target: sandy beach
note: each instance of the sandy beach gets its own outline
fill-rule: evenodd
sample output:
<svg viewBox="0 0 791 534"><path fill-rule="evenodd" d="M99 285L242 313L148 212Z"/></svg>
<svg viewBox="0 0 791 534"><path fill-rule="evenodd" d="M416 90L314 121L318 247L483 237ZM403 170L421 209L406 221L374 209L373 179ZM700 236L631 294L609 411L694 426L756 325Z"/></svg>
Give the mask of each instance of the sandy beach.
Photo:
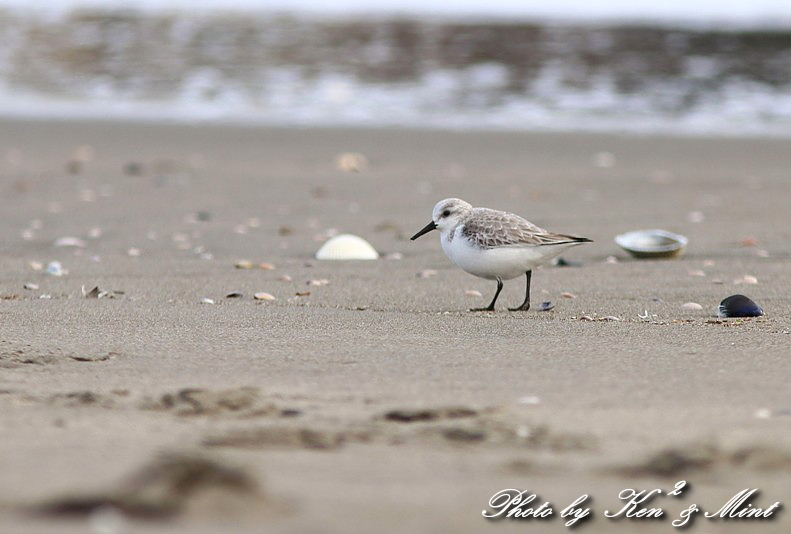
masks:
<svg viewBox="0 0 791 534"><path fill-rule="evenodd" d="M790 141L779 139L508 133L3 121L0 125L0 191L4 200L0 252L0 532L293 532L567 532L563 519L488 522L482 515L494 493L509 487L529 491L559 510L586 493L593 517L577 526L579 532L669 532L679 512L693 504L713 512L744 488L760 488L757 507L791 502L791 304ZM412 243L408 238L428 222L435 202L447 196L517 213L546 228L594 239L563 256L578 267L544 267L533 274L533 305L553 301L552 312L508 313L523 297L523 280L507 281L494 314L464 311L488 303L496 285L456 269L443 255L436 232ZM612 241L619 232L658 227L688 236L688 251L680 260L634 261ZM692 486L680 498L661 496L650 502L667 510L661 519L612 521L602 514L623 507L617 495L625 488L671 490L680 479ZM371 262L320 262L314 252L335 231L365 237L384 257ZM791 516L781 508L770 521L696 519L692 532L789 532ZM717 304L737 292L753 298L767 312L763 318L718 320ZM348 151L365 155L369 164L358 173L339 170L335 158ZM55 277L43 271L55 260L69 273ZM100 299L83 297L82 287L109 292ZM54 246L63 237L79 238L79 246ZM254 300L256 292L270 293L276 300ZM239 260L250 260L255 268L237 269ZM703 310L681 308L692 301Z"/></svg>

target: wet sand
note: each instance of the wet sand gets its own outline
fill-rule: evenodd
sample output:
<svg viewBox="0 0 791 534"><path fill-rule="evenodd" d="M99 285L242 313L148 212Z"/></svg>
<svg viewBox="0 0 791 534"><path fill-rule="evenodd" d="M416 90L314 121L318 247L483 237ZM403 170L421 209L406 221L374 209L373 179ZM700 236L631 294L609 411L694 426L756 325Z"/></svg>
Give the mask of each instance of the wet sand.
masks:
<svg viewBox="0 0 791 534"><path fill-rule="evenodd" d="M512 133L472 133L117 124L112 123L0 123L0 191L5 202L0 237L0 532L45 532L116 532L397 532L566 531L560 518L489 523L480 516L492 494L506 488L527 489L559 510L585 492L596 517L580 526L586 532L668 532L678 512L692 504L713 512L744 487L760 488L757 507L791 500L791 394L789 390L791 331L791 232L788 225L791 157L786 140ZM523 280L507 282L495 313L475 314L463 310L488 303L495 285L455 269L441 253L436 233L410 243L409 236L427 223L435 201L450 196L522 214L541 226L595 240L564 255L580 267L546 267L533 274L533 305L552 300L552 312L507 313L523 296ZM247 478L237 486L211 474L182 486L170 480L156 487L176 504L170 510L152 510L130 478L163 455L175 455L187 474L196 455ZM656 227L679 232L691 239L686 256L672 261L633 261L611 241L621 231ZM680 498L661 497L650 503L668 510L660 520L612 522L602 512L622 508L616 496L624 488L669 490L682 478L694 487ZM317 262L312 256L331 229L359 234L390 258L371 262ZM781 510L771 522L696 519L695 532L786 532L791 516ZM765 318L717 321L717 303L730 294L745 293L765 308ZM349 151L365 154L370 165L360 173L339 171L334 158ZM69 274L55 278L30 266L58 260ZM239 259L272 263L272 270L234 268ZM56 238L83 238L85 248L54 247ZM111 292L105 299L82 298L81 286ZM107 510L142 500L125 518ZM254 301L255 292L269 292L276 301ZM700 303L703 311L681 309L686 302ZM661 461L646 460L669 449Z"/></svg>

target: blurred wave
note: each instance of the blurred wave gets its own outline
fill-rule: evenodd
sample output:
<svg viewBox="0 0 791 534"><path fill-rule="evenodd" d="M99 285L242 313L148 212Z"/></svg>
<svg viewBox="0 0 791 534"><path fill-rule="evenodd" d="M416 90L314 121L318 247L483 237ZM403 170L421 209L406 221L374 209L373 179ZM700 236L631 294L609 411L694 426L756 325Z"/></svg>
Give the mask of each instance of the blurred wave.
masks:
<svg viewBox="0 0 791 534"><path fill-rule="evenodd" d="M89 118L224 121L301 125L343 125L520 129L561 129L696 132L731 134L791 134L791 29L722 29L636 25L454 20L438 18L372 16L355 19L253 12L128 10L101 7L54 13L0 9L0 115L10 117Z"/></svg>

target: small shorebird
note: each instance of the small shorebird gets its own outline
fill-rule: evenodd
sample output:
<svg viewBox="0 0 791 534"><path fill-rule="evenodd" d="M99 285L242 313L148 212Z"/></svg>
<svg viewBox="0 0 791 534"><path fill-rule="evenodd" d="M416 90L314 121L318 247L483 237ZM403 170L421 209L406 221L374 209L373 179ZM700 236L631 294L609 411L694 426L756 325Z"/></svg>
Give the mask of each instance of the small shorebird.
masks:
<svg viewBox="0 0 791 534"><path fill-rule="evenodd" d="M474 208L468 203L455 197L439 201L433 209L432 221L410 238L414 240L435 229L439 229L441 246L447 257L456 265L470 274L497 282L497 290L490 304L484 308L475 308L470 311L493 311L497 299L503 287L503 280L512 279L524 274L526 278L526 293L524 302L518 307L508 309L512 311L527 311L530 307L530 289L532 269L554 258L569 248L592 240L586 238L548 232L515 214L486 208Z"/></svg>

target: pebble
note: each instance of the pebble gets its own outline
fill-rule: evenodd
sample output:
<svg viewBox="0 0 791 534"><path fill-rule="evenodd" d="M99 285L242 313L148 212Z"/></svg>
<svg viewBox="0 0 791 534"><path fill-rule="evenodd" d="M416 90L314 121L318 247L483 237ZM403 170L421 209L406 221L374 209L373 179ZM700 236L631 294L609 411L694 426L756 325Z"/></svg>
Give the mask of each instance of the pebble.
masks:
<svg viewBox="0 0 791 534"><path fill-rule="evenodd" d="M22 287L27 290L38 290L39 288L40 287L36 284L32 283L27 283Z"/></svg>
<svg viewBox="0 0 791 534"><path fill-rule="evenodd" d="M537 405L541 402L539 397L535 396L526 396L518 399L518 403L520 404L531 405Z"/></svg>
<svg viewBox="0 0 791 534"><path fill-rule="evenodd" d="M752 247L756 246L758 243L758 239L752 236L747 236L742 238L739 242L741 246L746 247Z"/></svg>
<svg viewBox="0 0 791 534"><path fill-rule="evenodd" d="M752 285L758 284L758 280L755 276L749 275L744 275L743 277L734 280L733 283L737 285L743 284Z"/></svg>
<svg viewBox="0 0 791 534"><path fill-rule="evenodd" d="M44 269L44 267L43 263L36 261L30 261L29 264L32 270L36 271L40 271Z"/></svg>
<svg viewBox="0 0 791 534"><path fill-rule="evenodd" d="M131 248L127 250L127 252L128 256L133 257L139 257L141 254L141 250L137 248Z"/></svg>
<svg viewBox="0 0 791 534"><path fill-rule="evenodd" d="M213 299L207 298L202 298L200 302L203 304L215 304L215 302Z"/></svg>
<svg viewBox="0 0 791 534"><path fill-rule="evenodd" d="M694 270L689 270L688 273L690 276L705 277L706 273L702 270L696 269L692 269Z"/></svg>
<svg viewBox="0 0 791 534"><path fill-rule="evenodd" d="M537 311L544 312L551 311L556 306L550 301L543 301L538 307Z"/></svg>
<svg viewBox="0 0 791 534"><path fill-rule="evenodd" d="M307 281L306 284L310 286L322 286L330 284L328 279L313 279Z"/></svg>
<svg viewBox="0 0 791 534"><path fill-rule="evenodd" d="M289 275L285 274L278 277L278 280L285 282L290 282L292 281L292 277Z"/></svg>
<svg viewBox="0 0 791 534"><path fill-rule="evenodd" d="M763 409L759 409L754 413L754 417L757 418L762 419L766 419L770 418L772 414L770 410L765 408L761 408Z"/></svg>
<svg viewBox="0 0 791 534"><path fill-rule="evenodd" d="M698 211L692 211L687 214L687 221L691 223L700 223L704 221L705 220L705 216L702 212Z"/></svg>
<svg viewBox="0 0 791 534"><path fill-rule="evenodd" d="M311 292L309 291L304 291L300 292L296 292L295 295L299 297L308 296L310 296Z"/></svg>
<svg viewBox="0 0 791 534"><path fill-rule="evenodd" d="M419 272L415 275L419 278L428 278L436 275L437 271L433 269L425 269Z"/></svg>
<svg viewBox="0 0 791 534"><path fill-rule="evenodd" d="M585 315L578 317L579 322L580 321L594 321L594 320L591 316Z"/></svg>
<svg viewBox="0 0 791 534"><path fill-rule="evenodd" d="M276 297L268 293L264 292L259 292L254 294L254 299L256 300L271 301L276 300Z"/></svg>
<svg viewBox="0 0 791 534"><path fill-rule="evenodd" d="M54 247L70 247L83 248L87 246L87 243L83 240L79 238L75 237L68 236L59 238L54 242Z"/></svg>
<svg viewBox="0 0 791 534"><path fill-rule="evenodd" d="M262 262L257 266L262 270L274 270L275 268L276 267L272 264L267 262Z"/></svg>
<svg viewBox="0 0 791 534"><path fill-rule="evenodd" d="M559 295L563 298L570 299L575 299L576 297L577 296L569 292L564 292Z"/></svg>
<svg viewBox="0 0 791 534"><path fill-rule="evenodd" d="M703 310L703 306L701 304L693 302L689 302L682 304L681 308L685 310L696 311L698 311Z"/></svg>
<svg viewBox="0 0 791 534"><path fill-rule="evenodd" d="M605 263L610 264L617 264L618 262L618 258L614 256L609 256L605 259Z"/></svg>
<svg viewBox="0 0 791 534"><path fill-rule="evenodd" d="M225 298L239 298L243 297L243 294L240 292L232 292L225 295Z"/></svg>
<svg viewBox="0 0 791 534"><path fill-rule="evenodd" d="M475 297L482 297L482 293L477 290L469 289L464 291L466 296Z"/></svg>
<svg viewBox="0 0 791 534"><path fill-rule="evenodd" d="M235 268L240 269L252 269L254 266L253 262L248 260L239 260L234 264Z"/></svg>

